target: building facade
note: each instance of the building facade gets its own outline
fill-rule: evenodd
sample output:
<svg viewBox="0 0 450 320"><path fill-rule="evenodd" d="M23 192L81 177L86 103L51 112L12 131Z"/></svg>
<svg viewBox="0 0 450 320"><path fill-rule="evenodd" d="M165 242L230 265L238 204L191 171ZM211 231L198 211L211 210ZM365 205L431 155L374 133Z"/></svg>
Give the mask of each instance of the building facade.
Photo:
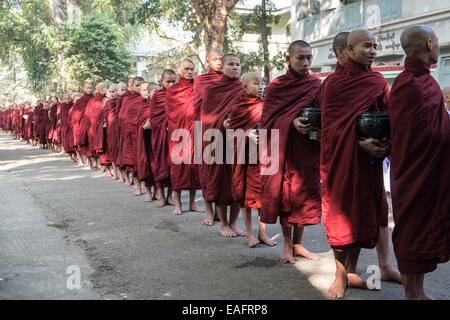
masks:
<svg viewBox="0 0 450 320"><path fill-rule="evenodd" d="M431 73L438 81L441 87L450 86L450 25L450 2L446 0L423 1L418 0L307 0L292 0L291 12L292 34L292 40L304 40L311 44L314 58L312 67L312 71L319 74L322 79L333 72L337 61L332 49L332 40L337 33L363 27L373 32L378 42L377 58L374 64L374 69L381 72L391 85L396 76L403 70L405 55L400 44L400 36L405 27L414 24L426 24L434 30L439 40L440 48L439 62L431 67Z"/></svg>

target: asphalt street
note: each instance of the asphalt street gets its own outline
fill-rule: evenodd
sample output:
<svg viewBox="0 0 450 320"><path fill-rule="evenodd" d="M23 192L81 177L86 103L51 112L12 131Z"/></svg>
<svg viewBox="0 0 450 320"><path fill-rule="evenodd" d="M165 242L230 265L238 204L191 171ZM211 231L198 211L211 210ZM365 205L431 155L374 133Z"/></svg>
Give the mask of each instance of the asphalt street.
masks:
<svg viewBox="0 0 450 320"><path fill-rule="evenodd" d="M262 245L249 249L245 237L226 239L220 236L218 223L211 227L200 225L204 215L187 211L181 216L171 215L173 207L155 208L156 202L146 203L143 197L133 197L134 188L126 186L86 167L81 167L69 161L65 156L36 148L15 140L4 132L0 132L0 299L231 299L328 299L324 292L332 282L335 268L332 252L327 244L323 224L305 228L303 245L321 257L320 261L311 261L298 257L294 265L278 264L277 259L282 251L281 227L277 224L268 226L267 231L279 244L273 248ZM450 263L439 265L436 271L426 276L425 285L428 294L436 299L450 300ZM403 299L402 285L390 282L381 282L381 291L347 289L345 299L360 300ZM362 278L367 279L373 274L367 271L369 266L378 265L376 250L362 250L357 272ZM197 194L199 206L204 207L200 190ZM187 207L188 193L183 191L183 204ZM391 243L391 259L396 263ZM238 224L244 228L241 216ZM255 235L257 227L254 222Z"/></svg>

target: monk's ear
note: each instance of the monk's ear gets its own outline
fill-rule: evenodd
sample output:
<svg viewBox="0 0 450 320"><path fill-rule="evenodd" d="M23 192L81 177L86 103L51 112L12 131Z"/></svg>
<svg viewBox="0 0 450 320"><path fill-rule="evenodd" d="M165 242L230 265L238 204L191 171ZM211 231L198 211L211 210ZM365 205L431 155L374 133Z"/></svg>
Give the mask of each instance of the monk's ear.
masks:
<svg viewBox="0 0 450 320"><path fill-rule="evenodd" d="M430 39L428 39L426 45L426 47L428 51L432 51L433 45L432 40Z"/></svg>

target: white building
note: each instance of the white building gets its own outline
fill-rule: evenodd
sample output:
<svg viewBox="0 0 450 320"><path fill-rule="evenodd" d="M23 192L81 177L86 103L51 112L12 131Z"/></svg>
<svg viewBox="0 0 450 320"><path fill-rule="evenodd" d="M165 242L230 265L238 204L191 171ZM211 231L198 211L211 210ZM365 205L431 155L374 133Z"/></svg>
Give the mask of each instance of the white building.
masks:
<svg viewBox="0 0 450 320"><path fill-rule="evenodd" d="M335 35L340 32L362 27L368 28L375 34L379 47L376 60L374 64L375 70L380 71L387 79L389 84L392 84L393 80L403 69L404 60L405 56L400 44L400 36L405 27L414 24L424 24L432 27L438 37L441 49L438 64L431 67L431 71L442 87L450 85L450 1L444 0L424 1L420 0L292 0L291 12L292 16L292 40L303 39L312 45L314 58L312 70L323 78L333 71L337 61L332 50L332 42Z"/></svg>

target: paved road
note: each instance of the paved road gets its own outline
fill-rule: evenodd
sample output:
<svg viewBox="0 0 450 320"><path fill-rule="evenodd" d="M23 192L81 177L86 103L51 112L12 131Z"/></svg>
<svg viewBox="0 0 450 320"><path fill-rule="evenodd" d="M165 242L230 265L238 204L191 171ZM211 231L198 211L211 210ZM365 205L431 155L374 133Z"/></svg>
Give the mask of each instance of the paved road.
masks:
<svg viewBox="0 0 450 320"><path fill-rule="evenodd" d="M156 209L153 203L145 203L142 197L132 197L133 189L89 169L80 167L70 162L63 156L23 144L0 132L0 299L286 299L327 299L324 291L333 281L334 265L332 253L326 241L322 225L307 227L304 234L304 245L321 256L317 263L297 257L295 265L282 265L275 262L282 249L281 245L248 249L245 237L226 239L219 236L218 224L210 228L200 225L203 215L188 211L181 216L171 216L172 207ZM450 299L450 265L448 262L426 278L426 287L430 295L437 299ZM348 289L345 299L403 299L402 285L382 281L380 292ZM358 272L366 280L371 274L366 272L368 266L377 264L376 250L362 250ZM267 232L281 244L281 230L279 225L270 225ZM77 268L81 271L80 290L69 286L77 283L74 277ZM186 205L188 195L183 193L183 200ZM395 260L391 246L391 257Z"/></svg>

